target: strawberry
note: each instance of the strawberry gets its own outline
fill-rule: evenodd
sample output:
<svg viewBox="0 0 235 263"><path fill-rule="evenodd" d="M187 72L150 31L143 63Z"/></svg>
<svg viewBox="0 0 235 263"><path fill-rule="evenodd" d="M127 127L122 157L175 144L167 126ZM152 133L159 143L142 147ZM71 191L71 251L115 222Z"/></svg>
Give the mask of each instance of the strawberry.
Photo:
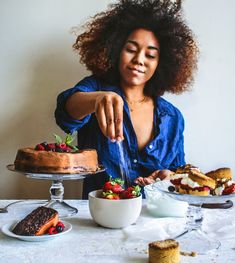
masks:
<svg viewBox="0 0 235 263"><path fill-rule="evenodd" d="M106 182L103 187L103 192L113 191L111 192L113 193L119 193L124 190L122 186L124 182L119 178L113 179L110 178L110 181Z"/></svg>
<svg viewBox="0 0 235 263"><path fill-rule="evenodd" d="M103 192L102 193L102 198L112 200L119 200L120 199L119 194L115 193L114 193L110 190L111 191Z"/></svg>
<svg viewBox="0 0 235 263"><path fill-rule="evenodd" d="M129 187L125 190L123 190L120 194L121 199L127 199L134 198L140 196L141 192L140 194L141 189L138 185L136 186Z"/></svg>
<svg viewBox="0 0 235 263"><path fill-rule="evenodd" d="M233 183L233 184L227 187L223 190L222 195L228 195L234 193L235 193L235 183Z"/></svg>
<svg viewBox="0 0 235 263"><path fill-rule="evenodd" d="M182 178L177 178L179 179L171 179L170 182L174 185L180 185L181 183Z"/></svg>

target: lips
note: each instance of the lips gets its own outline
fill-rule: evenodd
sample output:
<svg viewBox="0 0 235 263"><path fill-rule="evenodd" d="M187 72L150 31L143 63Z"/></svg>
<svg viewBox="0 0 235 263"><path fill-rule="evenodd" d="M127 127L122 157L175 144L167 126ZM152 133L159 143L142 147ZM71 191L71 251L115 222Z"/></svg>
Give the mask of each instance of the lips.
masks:
<svg viewBox="0 0 235 263"><path fill-rule="evenodd" d="M144 70L137 68L128 67L129 70L133 72L140 73L144 74L146 72Z"/></svg>

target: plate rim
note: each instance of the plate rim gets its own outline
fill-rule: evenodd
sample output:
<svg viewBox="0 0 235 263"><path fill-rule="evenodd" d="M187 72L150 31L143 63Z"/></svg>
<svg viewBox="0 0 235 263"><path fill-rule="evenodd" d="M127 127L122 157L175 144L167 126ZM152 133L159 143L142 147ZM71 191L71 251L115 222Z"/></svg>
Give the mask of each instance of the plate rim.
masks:
<svg viewBox="0 0 235 263"><path fill-rule="evenodd" d="M72 224L68 222L63 220L58 220L61 222L65 225L66 230L60 233L59 233L52 235L48 235L32 236L27 236L19 235L15 234L11 231L14 225L19 222L18 220L14 220L12 221L7 223L1 226L1 232L5 235L14 238L24 241L32 241L30 242L45 241L50 240L61 236L62 235L69 233L72 229Z"/></svg>
<svg viewBox="0 0 235 263"><path fill-rule="evenodd" d="M171 192L161 188L162 187L157 187L165 184L174 185L169 181L171 180L164 180L162 181L156 182L150 185L154 188L157 189L164 194L166 194L170 196L171 198L175 198L172 196L188 199L197 200L201 200L214 201L212 200L222 201L231 199L235 198L235 194L225 195L216 196L218 195L199 196L187 194L181 194L177 192ZM190 201L185 200L188 202Z"/></svg>
<svg viewBox="0 0 235 263"><path fill-rule="evenodd" d="M47 176L45 175L56 176L75 176L77 175L82 177L88 176L92 174L95 174L103 172L106 170L105 166L101 164L99 164L97 170L93 172L87 171L89 172L72 173L40 173L25 171L23 171L15 169L15 165L13 164L9 164L5 166L9 171L14 172L15 172L28 175L42 175Z"/></svg>

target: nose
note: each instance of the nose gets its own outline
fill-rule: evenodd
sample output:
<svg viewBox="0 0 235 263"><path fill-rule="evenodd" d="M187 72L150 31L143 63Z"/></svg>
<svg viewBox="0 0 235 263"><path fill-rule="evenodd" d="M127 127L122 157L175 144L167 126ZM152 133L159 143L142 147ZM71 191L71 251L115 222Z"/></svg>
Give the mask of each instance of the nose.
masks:
<svg viewBox="0 0 235 263"><path fill-rule="evenodd" d="M138 51L140 52L135 53L135 56L133 58L133 63L136 64L140 65L144 65L144 52Z"/></svg>

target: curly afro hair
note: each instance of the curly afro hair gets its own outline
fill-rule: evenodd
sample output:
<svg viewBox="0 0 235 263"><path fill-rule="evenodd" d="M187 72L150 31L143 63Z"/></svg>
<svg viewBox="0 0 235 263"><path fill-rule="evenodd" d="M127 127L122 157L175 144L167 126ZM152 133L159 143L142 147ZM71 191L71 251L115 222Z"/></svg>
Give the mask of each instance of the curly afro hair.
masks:
<svg viewBox="0 0 235 263"><path fill-rule="evenodd" d="M163 95L166 92L178 94L188 89L193 80L193 74L197 67L198 49L192 32L186 24L182 16L181 4L180 0L173 2L170 0L119 0L118 3L110 5L107 11L99 13L93 17L90 21L85 24L85 31L78 36L73 47L80 54L80 62L86 65L87 69L91 71L96 77L109 84L115 85L119 85L120 81L119 64L120 53L130 33L138 28L142 28L153 32L160 44L160 55L158 67L150 80L146 83L144 91L146 95L154 97Z"/></svg>

